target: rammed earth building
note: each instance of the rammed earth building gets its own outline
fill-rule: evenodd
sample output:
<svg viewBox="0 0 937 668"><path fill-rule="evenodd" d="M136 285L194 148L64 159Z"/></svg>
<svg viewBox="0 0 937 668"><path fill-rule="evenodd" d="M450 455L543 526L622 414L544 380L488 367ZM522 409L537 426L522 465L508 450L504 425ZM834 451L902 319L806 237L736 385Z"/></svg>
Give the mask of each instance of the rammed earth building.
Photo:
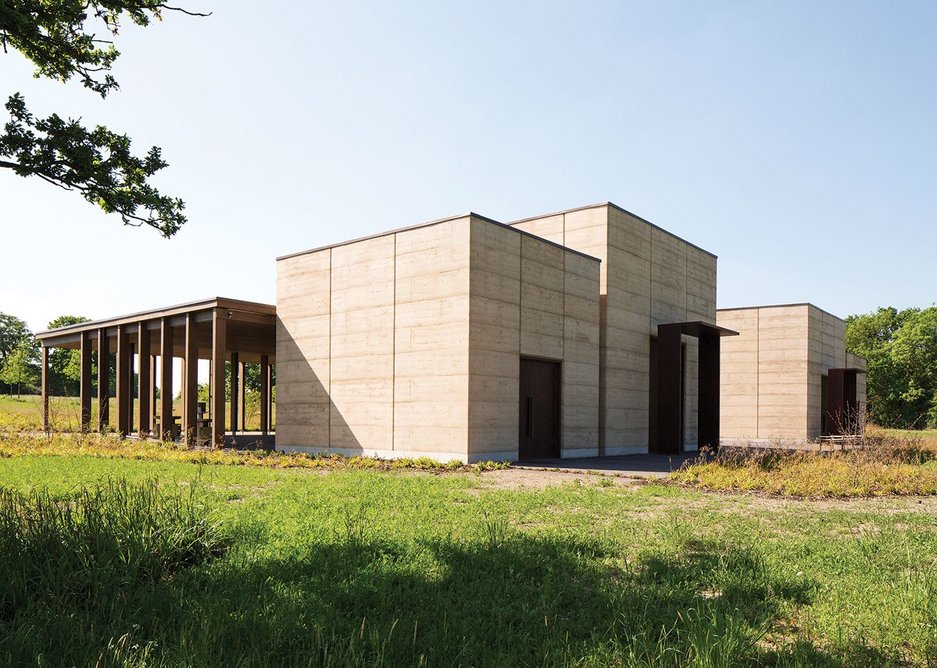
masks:
<svg viewBox="0 0 937 668"><path fill-rule="evenodd" d="M277 445L279 449L395 457L423 455L445 460L515 459L680 451L719 441L719 338L732 332L716 326L716 257L610 203L504 224L473 213L279 258L277 278Z"/></svg>
<svg viewBox="0 0 937 668"><path fill-rule="evenodd" d="M806 440L827 433L854 431L864 402L863 361L845 354L843 321L808 304L716 311L716 256L612 204L605 203L504 224L472 213L277 258L276 306L218 297L41 332L45 427L49 429L47 355L51 346L81 350L81 427L202 443L276 446L279 450L474 461L682 452L729 439ZM245 387L249 365L259 365L260 422L246 419ZM202 404L198 398L200 364L209 369L210 399ZM113 366L117 400L111 416L107 399ZM95 355L113 358L91 378ZM156 387L181 388L181 405Z"/></svg>
<svg viewBox="0 0 937 668"><path fill-rule="evenodd" d="M718 324L740 331L740 336L726 342L722 354L721 434L723 439L740 442L804 442L823 436L859 433L861 429L866 398L865 375L866 364L864 359L845 350L845 321L811 304L803 303L728 309L720 309L717 314Z"/></svg>

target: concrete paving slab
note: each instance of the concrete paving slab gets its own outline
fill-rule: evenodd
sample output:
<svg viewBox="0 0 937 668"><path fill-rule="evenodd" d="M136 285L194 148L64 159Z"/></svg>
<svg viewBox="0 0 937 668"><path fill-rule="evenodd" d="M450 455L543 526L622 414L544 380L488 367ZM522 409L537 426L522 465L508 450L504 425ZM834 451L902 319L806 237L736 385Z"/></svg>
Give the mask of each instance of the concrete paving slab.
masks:
<svg viewBox="0 0 937 668"><path fill-rule="evenodd" d="M646 454L560 459L562 458L552 458L512 462L512 468L538 470L556 470L574 472L584 472L640 478L661 478L678 469L686 462L695 460L698 455L695 451L673 455Z"/></svg>

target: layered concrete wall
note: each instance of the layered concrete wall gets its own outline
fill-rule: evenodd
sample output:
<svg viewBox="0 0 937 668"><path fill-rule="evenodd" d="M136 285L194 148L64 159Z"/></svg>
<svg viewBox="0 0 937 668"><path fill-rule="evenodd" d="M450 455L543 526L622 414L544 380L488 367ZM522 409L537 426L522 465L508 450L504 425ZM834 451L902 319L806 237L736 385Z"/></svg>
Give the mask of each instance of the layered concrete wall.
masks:
<svg viewBox="0 0 937 668"><path fill-rule="evenodd" d="M657 324L698 320L715 324L716 312L716 257L649 223L611 204L601 205L517 222L513 226L602 259L599 288L601 313L600 328L599 449L604 455L648 451L650 347L651 337L657 336ZM698 345L695 339L686 337L686 349L684 442L688 448L695 447L697 440L698 408Z"/></svg>
<svg viewBox="0 0 937 668"><path fill-rule="evenodd" d="M469 308L469 217L395 234L397 252L393 339L395 343L395 364L391 372L395 388L393 434L393 456L425 455L440 458L464 458L467 449L469 352L467 327Z"/></svg>
<svg viewBox="0 0 937 668"><path fill-rule="evenodd" d="M444 460L464 457L467 449L468 390L469 221L467 217L280 259L277 278L278 308L277 447L388 456L430 456Z"/></svg>
<svg viewBox="0 0 937 668"><path fill-rule="evenodd" d="M471 304L470 321L470 452L473 459L506 458L517 457L519 359L523 356L561 361L561 457L597 455L598 425L599 341L599 261L510 229L474 221L472 227Z"/></svg>
<svg viewBox="0 0 937 668"><path fill-rule="evenodd" d="M517 457L519 406L519 359L524 355L562 362L562 455L595 454L598 428L599 261L473 214L278 260L278 449L401 457L424 455L443 460L513 459Z"/></svg>
<svg viewBox="0 0 937 668"><path fill-rule="evenodd" d="M759 419L759 309L754 309L718 310L717 325L739 332L738 336L721 341L720 370L720 437L730 439L757 438Z"/></svg>
<svg viewBox="0 0 937 668"><path fill-rule="evenodd" d="M795 440L804 438L808 423L807 400L808 370L808 313L806 304L761 309L719 310L718 325L740 331L740 336L722 340L721 369L721 436L731 439L764 439Z"/></svg>
<svg viewBox="0 0 937 668"><path fill-rule="evenodd" d="M313 446L327 446L330 441L331 311L331 248L277 263L277 322L276 342L277 364L277 418L276 441L287 445L298 444Z"/></svg>
<svg viewBox="0 0 937 668"><path fill-rule="evenodd" d="M721 430L723 438L735 440L763 440L800 441L816 439L821 434L823 377L832 368L855 367L864 368L864 360L845 352L845 323L840 319L810 304L787 305L718 310L718 325L739 331L741 336L723 339L721 362ZM856 386L861 409L865 406L865 377L860 375Z"/></svg>
<svg viewBox="0 0 937 668"><path fill-rule="evenodd" d="M830 368L843 368L847 366L845 343L845 325L844 321L812 305L806 307L809 320L809 337L807 379L807 415L806 438L812 440L820 437L822 428L822 378Z"/></svg>

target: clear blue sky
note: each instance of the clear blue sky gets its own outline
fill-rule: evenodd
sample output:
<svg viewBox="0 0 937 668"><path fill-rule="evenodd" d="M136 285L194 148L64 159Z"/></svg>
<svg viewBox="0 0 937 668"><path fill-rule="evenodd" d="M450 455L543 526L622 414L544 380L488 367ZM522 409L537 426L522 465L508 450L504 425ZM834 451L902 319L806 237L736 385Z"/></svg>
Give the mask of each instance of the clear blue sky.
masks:
<svg viewBox="0 0 937 668"><path fill-rule="evenodd" d="M58 314L106 316L216 295L273 302L277 255L471 210L502 221L610 200L719 255L719 307L809 301L842 316L883 306L928 306L937 299L937 149L937 4L930 2L610 2L604 3L496 2L237 2L182 4L215 13L205 20L172 14L146 30L125 27L118 39L120 91L104 102L75 82L65 85L31 78L32 67L16 53L0 56L0 94L21 91L36 114L65 113L130 134L139 152L159 144L170 164L156 184L186 200L190 222L173 240L163 240L152 230L127 228L71 193L0 170L0 311L22 316L37 330Z"/></svg>

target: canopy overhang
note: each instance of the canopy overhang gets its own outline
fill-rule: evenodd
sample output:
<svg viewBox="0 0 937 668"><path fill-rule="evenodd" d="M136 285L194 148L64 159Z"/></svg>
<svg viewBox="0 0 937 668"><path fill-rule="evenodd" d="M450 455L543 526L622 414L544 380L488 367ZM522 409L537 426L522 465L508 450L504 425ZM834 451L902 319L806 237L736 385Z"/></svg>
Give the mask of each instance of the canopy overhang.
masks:
<svg viewBox="0 0 937 668"><path fill-rule="evenodd" d="M183 401L181 433L187 443L196 444L202 431L210 430L210 441L218 446L224 443L225 428L226 362L230 361L231 434L243 429L245 408L244 376L246 364L257 363L261 366L261 430L264 435L269 429L272 406L271 364L275 362L276 340L276 308L272 305L219 297L88 322L40 332L36 336L42 347L44 429L49 430L48 391L48 357L50 348L80 349L81 368L80 381L81 429L89 432L91 427L92 352L116 353L117 430L123 437L133 429L133 398L135 389L138 399L138 432L142 437L154 433L163 438L176 438L171 391L162 393L156 406L156 376L160 377L160 387L173 388L173 358L183 359L182 395ZM98 427L102 432L109 428L108 394L110 385L110 364L99 364L97 382L98 406ZM199 360L209 360L211 368L210 419L199 415L197 397ZM133 355L139 357L135 377ZM160 426L154 430L157 415Z"/></svg>
<svg viewBox="0 0 937 668"><path fill-rule="evenodd" d="M698 384L698 446L718 449L720 440L720 341L722 337L739 335L736 331L701 321L658 324L658 349L657 418L655 442L649 444L651 451L662 453L678 453L682 451L683 381L682 346L682 336L687 335L699 339Z"/></svg>

